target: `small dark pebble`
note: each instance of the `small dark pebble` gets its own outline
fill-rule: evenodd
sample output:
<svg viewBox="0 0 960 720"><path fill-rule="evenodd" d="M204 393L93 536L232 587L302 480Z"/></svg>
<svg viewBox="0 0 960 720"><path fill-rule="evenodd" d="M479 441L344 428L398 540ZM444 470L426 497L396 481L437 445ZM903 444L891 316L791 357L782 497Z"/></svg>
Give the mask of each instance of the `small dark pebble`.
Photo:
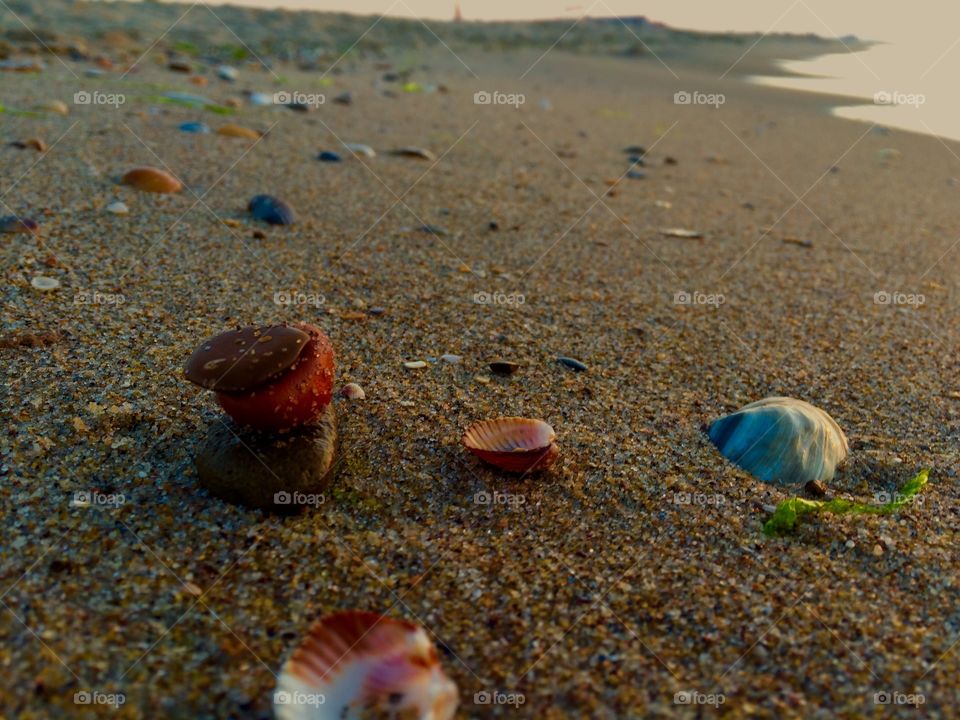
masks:
<svg viewBox="0 0 960 720"><path fill-rule="evenodd" d="M16 233L37 232L39 227L37 222L29 218L11 215L9 216L0 217L0 232L5 233Z"/></svg>
<svg viewBox="0 0 960 720"><path fill-rule="evenodd" d="M623 149L623 152L630 155L639 155L641 156L646 154L646 149L642 146L636 145L632 145Z"/></svg>
<svg viewBox="0 0 960 720"><path fill-rule="evenodd" d="M342 160L341 156L334 152L330 151L323 151L319 153L318 158L320 161L327 162L341 162Z"/></svg>
<svg viewBox="0 0 960 720"><path fill-rule="evenodd" d="M382 315L386 313L386 308L380 307L374 307L369 309L369 314L374 316L378 316Z"/></svg>
<svg viewBox="0 0 960 720"><path fill-rule="evenodd" d="M343 92L333 98L333 102L342 105L348 106L352 104L353 100L352 94L349 92Z"/></svg>
<svg viewBox="0 0 960 720"><path fill-rule="evenodd" d="M489 366L492 372L502 375L513 375L523 366L519 364L511 361L497 359L499 360L490 361Z"/></svg>
<svg viewBox="0 0 960 720"><path fill-rule="evenodd" d="M750 202L743 202L741 206L742 208L750 210L754 210L755 208L754 204Z"/></svg>
<svg viewBox="0 0 960 720"><path fill-rule="evenodd" d="M626 173L626 177L630 179L642 179L646 178L646 173L639 171L631 170Z"/></svg>
<svg viewBox="0 0 960 720"><path fill-rule="evenodd" d="M191 73L193 69L190 64L184 61L179 61L175 60L168 63L168 69L177 72L187 73Z"/></svg>
<svg viewBox="0 0 960 720"><path fill-rule="evenodd" d="M286 104L286 107L291 110L305 113L310 111L310 106L305 103L301 103L291 102Z"/></svg>
<svg viewBox="0 0 960 720"><path fill-rule="evenodd" d="M824 483L819 480L811 480L805 484L804 489L809 496L819 498L825 497L827 493L827 489Z"/></svg>
<svg viewBox="0 0 960 720"><path fill-rule="evenodd" d="M643 156L638 155L631 155L628 159L629 163L636 164L641 166L645 166L645 161Z"/></svg>
<svg viewBox="0 0 960 720"><path fill-rule="evenodd" d="M495 221L490 221L488 224L488 229L492 231L496 231L499 230L499 223Z"/></svg>
<svg viewBox="0 0 960 720"><path fill-rule="evenodd" d="M677 165L679 161L675 158L671 156L666 156L663 161L665 165Z"/></svg>
<svg viewBox="0 0 960 720"><path fill-rule="evenodd" d="M273 225L289 225L295 222L294 210L284 201L268 195L257 195L249 201L248 209L255 218Z"/></svg>
<svg viewBox="0 0 960 720"><path fill-rule="evenodd" d="M0 348L4 349L21 347L24 348L35 348L48 346L58 343L62 338L61 332L53 331L42 333L24 333L0 337Z"/></svg>
<svg viewBox="0 0 960 720"><path fill-rule="evenodd" d="M420 231L440 236L444 236L449 234L448 230L440 226L427 224L419 227Z"/></svg>
<svg viewBox="0 0 960 720"><path fill-rule="evenodd" d="M255 230L252 234L253 239L256 239L261 240L266 238L266 234L263 231L259 230Z"/></svg>
<svg viewBox="0 0 960 720"><path fill-rule="evenodd" d="M556 359L561 363L561 364L578 372L586 371L588 369L586 365L577 359L561 356Z"/></svg>

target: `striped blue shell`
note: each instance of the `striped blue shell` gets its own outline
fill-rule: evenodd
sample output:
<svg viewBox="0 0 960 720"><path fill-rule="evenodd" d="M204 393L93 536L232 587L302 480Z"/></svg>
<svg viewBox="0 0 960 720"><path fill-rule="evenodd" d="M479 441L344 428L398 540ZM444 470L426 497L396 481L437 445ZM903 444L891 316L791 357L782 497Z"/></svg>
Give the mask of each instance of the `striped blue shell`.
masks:
<svg viewBox="0 0 960 720"><path fill-rule="evenodd" d="M726 458L764 482L780 485L794 485L816 480L826 481L833 478L836 469L846 457L849 449L846 437L836 422L824 411L806 402L786 397L771 397L750 404L713 422L708 431L711 440Z"/></svg>

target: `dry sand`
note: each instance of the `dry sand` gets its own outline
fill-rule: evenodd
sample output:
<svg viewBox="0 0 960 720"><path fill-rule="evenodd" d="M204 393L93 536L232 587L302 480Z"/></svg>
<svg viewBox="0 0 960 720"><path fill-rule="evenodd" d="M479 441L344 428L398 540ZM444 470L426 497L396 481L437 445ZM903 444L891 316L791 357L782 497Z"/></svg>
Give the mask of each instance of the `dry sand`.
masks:
<svg viewBox="0 0 960 720"><path fill-rule="evenodd" d="M83 77L88 64L50 59L42 75L2 74L0 101L10 109L71 97L78 87L131 95L121 108L71 105L69 117L1 115L3 143L41 135L49 152L1 148L3 209L40 220L43 235L2 235L4 337L59 331L63 338L44 348L4 348L2 491L5 539L0 558L0 713L7 717L268 718L275 673L313 619L333 609L359 607L423 623L463 695L459 717L914 717L915 707L874 705L876 692L923 693L925 717L953 717L960 702L956 554L958 394L956 344L960 152L958 145L828 117L824 98L716 80L729 62L706 69L655 62L549 53L524 76L541 51L448 54L443 48L418 57L414 81L446 85L447 93L402 93L369 60L352 63L323 87L316 74L278 66L284 82L245 66L238 84L197 88L152 61L128 79ZM200 339L237 324L303 319L324 326L338 348L338 382L359 382L367 400L337 403L346 454L325 506L299 519L279 519L223 503L198 490L191 455L218 411L211 397L181 380L181 366ZM921 501L896 517L818 518L787 539L765 539L759 526L787 491L759 483L724 460L700 431L703 422L769 394L801 397L831 412L852 440L851 460L830 491L861 500L894 489L922 467L934 468ZM482 466L458 445L471 421L503 414L544 418L556 428L562 459L548 475L515 481ZM171 88L224 100L245 88L270 92L279 88L355 96L351 107L329 103L312 113L246 106L233 118L135 98ZM140 163L170 167L190 188L177 196L148 196L114 184L113 177ZM436 163L386 155L328 165L314 159L320 149L342 151L340 140L376 147L424 146L440 158ZM270 229L247 218L245 202L261 191L281 196L297 208L299 225ZM196 119L270 129L261 142L179 132L178 123ZM674 105L677 89L725 93L720 108ZM122 709L76 706L74 692L125 693ZM648 147L646 179L621 179L631 143ZM123 494L120 507L70 507L77 491ZM480 89L527 95L521 108L473 104ZM475 692L523 693L523 707L474 704ZM721 708L677 705L675 692L724 694ZM528 366L510 379L492 377L484 364L499 356ZM406 370L403 361L461 354L464 362ZM681 292L724 296L721 306L676 304ZM277 306L275 292L322 296L323 303ZM920 306L876 303L877 292L924 296ZM663 237L663 226L703 230L703 241ZM590 367L577 374L555 363L556 355L574 355ZM516 502L484 506L475 495L496 491ZM58 291L32 289L36 274L60 279ZM104 212L118 198L130 207L126 217ZM477 303L483 293L523 304ZM425 223L445 227L443 237L416 230ZM901 155L884 164L877 153L888 147ZM376 306L386 314L352 319Z"/></svg>

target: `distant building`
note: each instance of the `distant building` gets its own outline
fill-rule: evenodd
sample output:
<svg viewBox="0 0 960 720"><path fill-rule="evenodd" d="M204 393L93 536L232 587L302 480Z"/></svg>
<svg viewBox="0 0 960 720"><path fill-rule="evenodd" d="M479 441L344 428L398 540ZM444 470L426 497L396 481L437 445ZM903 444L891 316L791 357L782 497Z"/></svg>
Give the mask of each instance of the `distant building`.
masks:
<svg viewBox="0 0 960 720"><path fill-rule="evenodd" d="M463 18L462 17L460 2L456 2L455 5L453 21L456 22L461 22Z"/></svg>

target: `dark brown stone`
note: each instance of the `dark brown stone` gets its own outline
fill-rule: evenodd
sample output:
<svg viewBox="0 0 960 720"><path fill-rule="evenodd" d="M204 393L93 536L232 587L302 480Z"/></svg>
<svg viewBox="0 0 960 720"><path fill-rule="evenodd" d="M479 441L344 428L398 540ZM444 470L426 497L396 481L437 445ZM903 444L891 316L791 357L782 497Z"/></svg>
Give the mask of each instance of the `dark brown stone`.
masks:
<svg viewBox="0 0 960 720"><path fill-rule="evenodd" d="M335 410L332 402L319 420L287 433L276 435L243 431L227 419L214 421L210 426L207 437L194 458L200 485L213 495L228 502L283 515L293 515L322 505L326 500L324 492L333 478L336 468L337 434Z"/></svg>
<svg viewBox="0 0 960 720"><path fill-rule="evenodd" d="M188 380L202 387L220 392L243 392L252 390L282 373L293 365L309 341L311 336L299 328L280 325L256 328L251 326L222 333L205 341L193 352L185 368L185 375Z"/></svg>

